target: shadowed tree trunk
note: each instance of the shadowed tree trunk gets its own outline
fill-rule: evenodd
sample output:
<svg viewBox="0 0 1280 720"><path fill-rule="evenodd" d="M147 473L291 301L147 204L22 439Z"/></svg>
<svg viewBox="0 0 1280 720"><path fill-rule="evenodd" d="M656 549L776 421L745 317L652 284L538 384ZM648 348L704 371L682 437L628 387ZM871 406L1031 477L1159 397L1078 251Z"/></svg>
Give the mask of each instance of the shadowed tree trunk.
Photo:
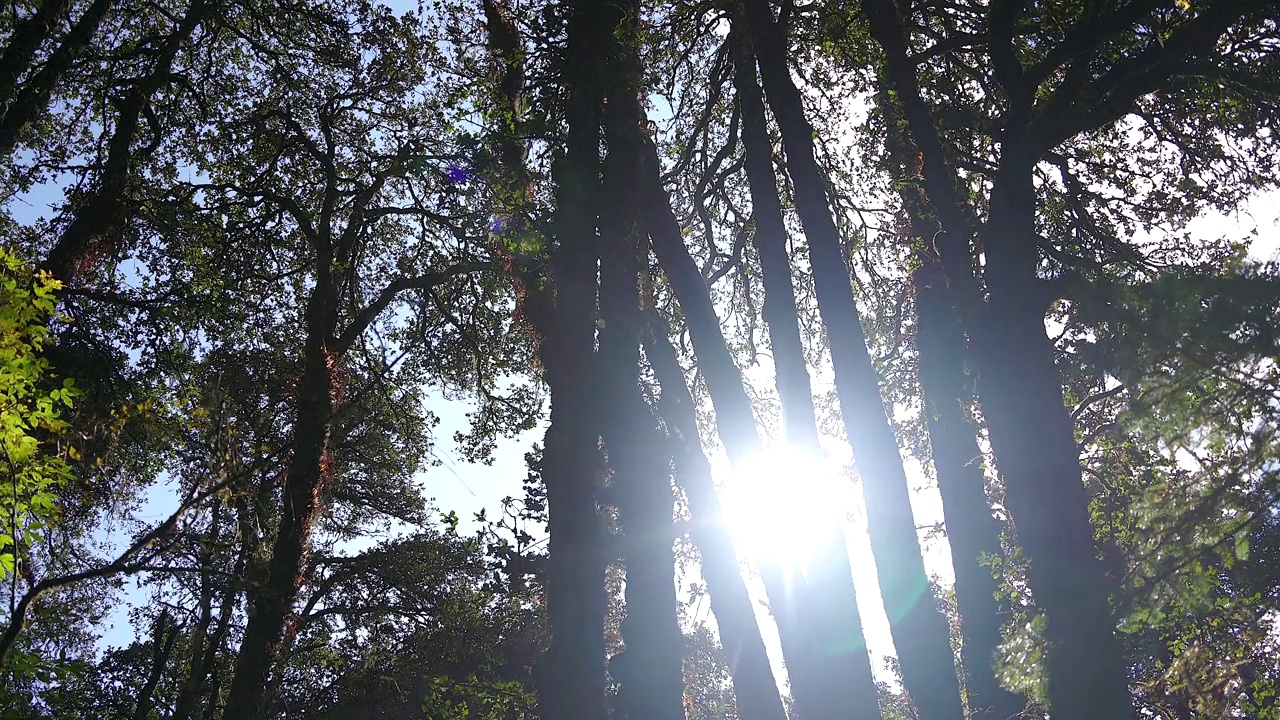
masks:
<svg viewBox="0 0 1280 720"><path fill-rule="evenodd" d="M1030 163L1023 169L1008 166L1003 158L1001 177L993 190L985 239L988 251L987 285L991 293L986 313L975 336L980 377L978 387L995 455L1005 478L1005 503L1016 524L1018 539L1031 563L1027 574L1038 605L1053 619L1046 627L1046 640L1059 651L1047 655L1045 667L1051 687L1062 680L1091 689L1092 697L1063 693L1049 695L1054 714L1064 718L1125 716L1132 705L1122 653L1108 599L1112 588L1095 548L1087 491L1083 483L1074 426L1064 402L1061 379L1055 362L1053 345L1044 328L1044 305L1033 268L1001 268L993 257L1019 243L1037 254L1034 230L1034 192ZM1007 144L1003 149L1010 165L1020 162Z"/></svg>
<svg viewBox="0 0 1280 720"><path fill-rule="evenodd" d="M766 0L746 0L745 12L767 99L780 128L790 176L795 186L795 204L807 237L820 314L827 330L840 406L847 435L862 480L871 541L881 593L906 687L923 720L945 720L963 716L947 621L932 596L923 563L910 502L908 485L894 432L885 413L877 375L868 352L865 334L854 302L849 271L841 251L838 231L828 206L825 185L815 159L812 127L804 115L801 96L790 75L785 41Z"/></svg>
<svg viewBox="0 0 1280 720"><path fill-rule="evenodd" d="M918 315L919 370L933 463L943 504L944 520L955 573L955 593L962 637L961 659L966 678L969 712L975 717L1009 718L1017 716L1025 706L1025 700L999 686L994 669L996 651L1001 640L1001 628L1008 615L995 597L999 584L990 566L983 563L983 558L1001 556L1000 529L986 500L984 462L974 431L964 413L963 404L970 395L964 360L967 355L963 333L950 303L943 273L935 260L925 259L912 276Z"/></svg>
<svg viewBox="0 0 1280 720"><path fill-rule="evenodd" d="M545 276L513 251L512 265L523 292L523 311L539 338L539 355L551 396L551 422L544 441L543 476L547 489L550 540L546 582L548 615L552 635L550 648L537 664L535 676L539 693L539 710L542 717L572 720L601 720L604 716L605 665L604 620L606 611L604 531L596 506L597 482L603 471L597 434L592 430L595 411L592 405L596 295L595 217L592 209L599 177L599 128L602 91L590 71L603 56L599 8L587 2L573 5L564 78L570 94L568 154L557 168L556 234L561 244L552 254L551 275ZM490 52L498 63L494 116L499 126L497 187L503 190L497 202L503 225L517 233L528 232L527 203L532 200L533 185L525 164L525 147L519 138L523 104L524 54L518 30L502 0L483 0Z"/></svg>
<svg viewBox="0 0 1280 720"><path fill-rule="evenodd" d="M611 0L603 3L606 18L601 27L613 41L605 55L610 59L604 73L608 83L603 121L607 147L599 220L601 244L599 359L603 435L624 539L626 617L620 627L625 650L610 661L610 674L620 683L621 700L631 720L683 720L683 637L679 626L675 586L674 529L670 461L649 406L640 391L640 342L643 325L642 305L650 293L641 290L642 274L648 275L648 246L643 233L637 187L640 151L626 108L640 90L637 24L640 4L635 0Z"/></svg>
<svg viewBox="0 0 1280 720"><path fill-rule="evenodd" d="M49 39L58 20L58 16L70 6L70 0L42 0L36 11L31 17L18 20L14 23L8 46L0 56L0 105L7 104L12 95L17 81L32 65L40 45Z"/></svg>
<svg viewBox="0 0 1280 720"><path fill-rule="evenodd" d="M604 586L605 560L602 525L596 509L596 486L601 470L593 400L598 391L594 354L598 255L595 236L599 174L600 80L595 75L603 63L605 41L599 4L585 0L571 1L564 77L568 94L568 137L565 155L556 168L556 235L559 245L551 260L556 293L553 307L546 308L545 319L532 316L542 338L541 359L551 396L551 422L546 434L543 465L548 505L549 554L547 570L547 606L552 635L551 647L539 666L540 715L558 720L601 720L604 716L605 661L604 618L607 602Z"/></svg>
<svg viewBox="0 0 1280 720"><path fill-rule="evenodd" d="M693 521L691 535L700 552L702 575L706 581L722 647L729 663L739 715L743 720L785 720L786 715L755 615L753 603L739 569L736 549L723 521L723 512L715 488L710 466L699 437L695 406L665 324L654 318L645 337L645 353L661 388L663 418L673 431L672 440L675 445L673 456L677 480L685 491ZM792 636L783 635L784 656L793 657L797 651L786 647Z"/></svg>
<svg viewBox="0 0 1280 720"><path fill-rule="evenodd" d="M228 696L225 716L250 720L265 717L265 692L273 662L285 637L286 625L304 578L302 573L310 533L318 508L323 485L329 478L327 454L334 406L332 392L337 354L330 345L337 324L337 289L331 248L326 240L317 245L317 275L304 312L306 333L301 378L298 384L292 436L293 452L284 477L284 490L279 527L273 544L267 579L262 585L250 590L248 618Z"/></svg>
<svg viewBox="0 0 1280 720"><path fill-rule="evenodd" d="M983 564L983 556L998 557L1002 554L1000 525L992 515L985 488L984 458L963 406L974 397L976 369L971 366L966 336L945 272L933 247L947 242L919 182L918 153L907 137L892 130L885 143L902 176L900 195L906 213L910 235L918 265L911 275L917 318L917 344L920 383L932 459L943 504L944 521L955 574L955 593L961 631L961 659L966 681L968 711L973 718L1016 718L1026 706L1025 699L1002 688L995 677L994 661L1008 613L995 596L1000 585L991 567ZM894 123L901 112L882 94L876 99L881 112Z"/></svg>
<svg viewBox="0 0 1280 720"><path fill-rule="evenodd" d="M132 720L146 720L154 706L154 693L165 671L180 629L166 607L156 619L152 639L152 660L146 680L138 694Z"/></svg>
<svg viewBox="0 0 1280 720"><path fill-rule="evenodd" d="M802 342L786 243L786 235L766 121L764 100L758 83L749 39L741 27L733 29L729 38L734 66L734 84L742 117L741 131L755 227L755 241L760 257L764 290L764 314L768 329L787 440L797 448L820 458L821 450L812 393ZM823 684L817 693L827 704L821 708L805 707L806 699L801 700L801 711L809 717L878 717L878 697L850 573L850 562L842 528L833 523L829 542L816 551L807 573L809 588L805 617L812 655L805 661L814 663Z"/></svg>
<svg viewBox="0 0 1280 720"><path fill-rule="evenodd" d="M922 98L896 5L890 0L867 0L863 6L873 35L884 51L888 78L899 97L914 142L922 152L924 186L944 230L937 247L956 306L970 331L979 378L979 393L995 456L1005 480L1005 501L1029 564L1027 577L1038 607L1045 615L1047 693L1053 714L1062 718L1127 718L1132 708L1123 656L1108 598L1110 588L1095 547L1072 421L1065 406L1052 343L1045 331L1043 291L1037 287L1038 244L1035 227L1036 206L1033 170L1044 148L1060 141L1062 131L1051 131L1083 112L1057 112L1042 116L1049 129L1028 133L1034 94L1012 49L1012 18L1020 9L1013 3L994 3L989 17L993 38L987 38L996 72L1011 102L1000 141L1000 155L982 232L986 258L985 277L990 299L983 304L973 273L969 240L978 230L969 219L928 106ZM1108 115L1125 105L1111 96L1105 100ZM1179 44L1172 38L1161 45L1176 48Z"/></svg>
<svg viewBox="0 0 1280 720"><path fill-rule="evenodd" d="M964 334L948 298L944 275L936 259L925 259L912 275L918 318L919 371L933 463L943 504L943 515L955 573L955 592L962 637L961 660L967 679L967 702L972 716L1004 719L1017 716L1025 706L1025 700L999 686L994 673L995 654L1001 639L1001 628L1008 616L995 597L999 585L991 567L982 563L983 558L1001 556L1000 530L986 498L983 456L962 405L971 394L964 364L967 355Z"/></svg>
<svg viewBox="0 0 1280 720"><path fill-rule="evenodd" d="M198 557L200 566L199 595L196 611L197 617L189 639L189 652L186 664L187 674L175 703L172 716L173 720L187 720L190 716L205 679L200 673L206 645L209 640L209 632L213 619L213 602L214 592L212 572L213 554L210 548L211 542L202 543ZM208 533L211 541L216 539L220 528L223 506L220 501L213 505ZM227 588L226 595L232 592Z"/></svg>

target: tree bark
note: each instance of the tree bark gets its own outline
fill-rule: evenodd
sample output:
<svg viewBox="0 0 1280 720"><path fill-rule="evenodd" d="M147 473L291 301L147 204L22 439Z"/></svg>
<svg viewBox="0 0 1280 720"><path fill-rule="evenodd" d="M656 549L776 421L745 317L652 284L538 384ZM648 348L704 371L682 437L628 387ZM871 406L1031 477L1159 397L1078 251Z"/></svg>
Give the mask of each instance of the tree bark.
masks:
<svg viewBox="0 0 1280 720"><path fill-rule="evenodd" d="M983 558L1002 556L1001 529L991 512L985 489L984 457L962 405L975 398L976 369L971 361L963 323L954 302L955 293L934 247L949 242L923 190L917 185L919 152L904 134L891 130L885 145L901 175L899 192L909 225L910 238L918 264L911 277L917 317L916 344L924 412L934 468L943 504L943 514L955 575L955 593L961 632L961 665L966 678L966 705L972 718L1016 718L1026 706L1025 699L1000 687L993 665L1005 622L1010 618L1006 607L995 598L1000 585L991 568L983 565ZM901 118L900 108L883 93L876 100L890 128Z"/></svg>
<svg viewBox="0 0 1280 720"><path fill-rule="evenodd" d="M666 327L654 322L646 334L645 353L661 388L663 416L669 428L673 428L674 459L677 481L685 491L693 521L691 536L701 555L701 571L707 585L722 647L729 662L739 716L744 720L785 720L786 715L747 587L739 570L737 551L723 521L723 512L714 485L710 464L700 441L694 404ZM784 645L784 657L795 657L796 650ZM783 642L788 642L793 635L784 633Z"/></svg>
<svg viewBox="0 0 1280 720"><path fill-rule="evenodd" d="M1123 656L1109 602L1110 587L1096 552L1071 418L1065 406L1053 346L1046 332L1036 271L1039 249L1035 231L1036 202L1033 173L1040 141L1027 133L1028 105L1035 95L1015 86L1026 79L1017 59L1005 52L997 69L1002 86L1011 87L1011 115L1002 135L1000 161L991 192L983 234L989 302L981 302L969 242L978 229L971 226L943 146L920 90L896 6L891 0L865 0L863 7L874 37L884 50L888 79L897 92L913 139L923 153L923 183L944 231L937 246L958 309L970 332L979 379L979 393L995 456L1005 480L1005 501L1028 562L1028 584L1046 621L1048 701L1055 718L1125 718L1133 711ZM997 29L1008 34L1007 22Z"/></svg>
<svg viewBox="0 0 1280 720"><path fill-rule="evenodd" d="M60 14L70 5L70 0L42 0L34 15L29 18L17 21L14 25L8 44L0 58L0 105L8 104L18 79L29 70L40 46L49 39Z"/></svg>
<svg viewBox="0 0 1280 720"><path fill-rule="evenodd" d="M591 400L598 390L594 373L598 249L595 245L595 202L598 195L601 90L594 74L602 64L605 40L598 4L585 0L571 3L566 54L569 132L565 156L557 168L555 234L560 245L551 259L556 295L544 318L534 318L542 337L541 358L551 395L551 422L546 434L543 464L548 504L549 553L547 569L547 606L553 641L539 669L540 715L557 720L601 720L604 716L605 661L604 618L607 602L604 586L606 559L602 550L603 530L596 506L596 485L600 471L599 438L592 421L596 408Z"/></svg>
<svg viewBox="0 0 1280 720"><path fill-rule="evenodd" d="M1003 720L1018 716L1026 705L1025 699L1000 687L993 666L1007 614L995 597L999 584L990 567L983 564L983 557L1001 557L1000 528L986 499L983 455L961 405L971 394L964 361L968 354L962 327L950 302L943 271L935 258L923 257L921 266L912 275L918 318L917 341L920 381L934 467L943 504L943 515L955 573L955 593L961 631L961 662L967 678L967 703L971 717Z"/></svg>
<svg viewBox="0 0 1280 720"><path fill-rule="evenodd" d="M603 437L624 539L626 617L620 627L626 651L610 660L610 673L621 685L621 700L631 720L683 720L683 638L679 626L675 581L673 509L669 453L665 453L656 422L640 390L640 343L647 292L641 292L642 274L648 274L648 246L642 231L637 183L642 148L637 142L626 109L640 91L638 0L614 0L604 3L607 21L602 24L609 37L604 131L607 147L599 226L601 239L599 361Z"/></svg>
<svg viewBox="0 0 1280 720"><path fill-rule="evenodd" d="M243 576L252 541L242 534L240 548L230 573L221 590L221 598L216 614L212 604L214 595L211 572L202 572L201 584L200 615L191 637L191 645L186 678L174 707L171 720L186 720L197 715L203 698L208 697L208 704L216 704L216 682L207 681L214 673L218 655L228 632L238 593L232 582ZM214 505L210 534L216 538L222 507L220 503ZM213 561L210 553L210 560L202 563L202 567ZM213 624L216 617L217 625Z"/></svg>
<svg viewBox="0 0 1280 720"><path fill-rule="evenodd" d="M1006 478L1005 501L1029 562L1028 579L1037 604L1046 617L1048 699L1054 716L1063 718L1128 717L1132 707L1123 655L1109 601L1112 587L1096 551L1073 422L1066 407L1052 342L1047 334L1036 285L1035 196L1032 174L1033 162L1021 156L1015 143L1006 142L1002 148L1001 170L993 187L985 236L988 260L986 274L990 297L978 334L979 392L996 457Z"/></svg>
<svg viewBox="0 0 1280 720"><path fill-rule="evenodd" d="M789 257L786 248L786 235L766 121L764 100L758 83L750 40L742 27L731 30L730 42L734 65L734 84L742 116L741 132L755 224L755 242L760 258L765 295L764 313L774 359L776 379L788 442L805 452L821 457L816 415L800 331ZM822 672L824 708L807 708L809 717L879 717L878 696L853 587L844 531L835 523L829 532L830 542L819 549L808 570L809 606L804 621L815 655L811 660Z"/></svg>
<svg viewBox="0 0 1280 720"><path fill-rule="evenodd" d="M331 392L337 355L328 347L337 321L336 289L332 269L332 257L322 248L316 264L319 271L305 311L306 335L302 375L298 387L292 436L293 452L285 476L279 528L274 541L267 577L261 586L250 589L248 618L229 692L224 716L254 720L266 717L266 691L269 675L286 633L286 627L304 578L302 573L312 525L319 509L321 493L330 473L327 460L331 420L335 408Z"/></svg>
<svg viewBox="0 0 1280 720"><path fill-rule="evenodd" d="M838 232L827 203L825 184L815 160L812 128L804 114L802 99L788 69L786 45L766 0L746 0L746 16L764 84L765 95L781 130L788 170L795 187L797 210L807 236L818 304L830 343L838 396L847 435L863 484L871 542L882 596L906 687L923 720L946 720L963 716L947 621L932 597L911 509L908 484L894 433L885 413L877 375L868 352L865 334L854 302L849 271L841 251Z"/></svg>

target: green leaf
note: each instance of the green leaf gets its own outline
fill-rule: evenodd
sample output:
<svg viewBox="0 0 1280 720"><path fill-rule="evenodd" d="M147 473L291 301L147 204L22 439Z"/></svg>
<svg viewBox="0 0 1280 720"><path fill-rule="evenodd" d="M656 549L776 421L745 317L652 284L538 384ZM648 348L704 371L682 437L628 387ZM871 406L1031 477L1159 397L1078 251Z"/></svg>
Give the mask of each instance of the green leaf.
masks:
<svg viewBox="0 0 1280 720"><path fill-rule="evenodd" d="M1248 531L1241 531L1235 538L1234 548L1236 559L1240 561L1244 561L1248 559L1250 551L1250 537Z"/></svg>

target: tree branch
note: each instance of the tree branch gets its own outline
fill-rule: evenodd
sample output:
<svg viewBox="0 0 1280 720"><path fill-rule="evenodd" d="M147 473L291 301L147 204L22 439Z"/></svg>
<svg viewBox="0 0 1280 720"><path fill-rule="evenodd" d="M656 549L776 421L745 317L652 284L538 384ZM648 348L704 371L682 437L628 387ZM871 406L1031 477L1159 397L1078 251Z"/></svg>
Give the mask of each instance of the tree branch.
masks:
<svg viewBox="0 0 1280 720"><path fill-rule="evenodd" d="M415 277L398 279L385 286L379 294L348 326L333 342L332 348L334 352L340 353L348 349L358 338L396 298L400 293L410 290L420 290L429 291L453 279L466 274L481 272L498 272L502 269L496 263L476 261L458 264L437 272Z"/></svg>

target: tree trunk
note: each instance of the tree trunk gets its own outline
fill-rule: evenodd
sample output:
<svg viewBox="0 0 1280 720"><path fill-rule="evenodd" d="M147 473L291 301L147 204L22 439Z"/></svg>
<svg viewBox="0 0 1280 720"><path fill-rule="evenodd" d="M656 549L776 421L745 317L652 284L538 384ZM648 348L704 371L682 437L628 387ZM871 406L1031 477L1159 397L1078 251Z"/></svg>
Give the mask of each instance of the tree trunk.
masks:
<svg viewBox="0 0 1280 720"><path fill-rule="evenodd" d="M305 311L306 335L302 376L298 386L292 437L293 452L285 476L279 528L273 544L267 579L262 585L250 589L248 618L228 696L225 717L251 720L266 717L266 686L272 666L286 634L286 626L304 579L303 570L312 525L318 511L324 484L330 479L328 452L331 419L335 409L332 393L335 365L339 358L329 347L337 321L336 289L332 269L333 262L326 243L320 249L316 264L318 274Z"/></svg>
<svg viewBox="0 0 1280 720"><path fill-rule="evenodd" d="M645 138L641 194L644 200L646 227L656 255L684 313L698 361L712 399L718 432L735 472L747 472L763 448L749 398L726 343L703 276L688 252L660 179L656 147ZM759 567L772 612L777 622L784 656L797 701L811 720L818 720L824 708L847 718L847 708L829 696L840 688L821 677L833 665L820 662L811 647L816 638L825 642L834 638L846 646L856 647L862 639L845 634L823 634L819 628L827 618L817 615L803 577L787 578L780 568L764 563ZM644 116L637 102L632 112L638 119ZM839 624L848 627L847 619Z"/></svg>
<svg viewBox="0 0 1280 720"><path fill-rule="evenodd" d="M992 191L986 228L988 309L975 336L979 363L979 392L997 460L1006 479L1005 500L1029 564L1028 580L1038 608L1044 612L1046 621L1048 700L1055 718L1126 718L1132 709L1123 655L1109 601L1112 588L1096 551L1073 425L1062 394L1062 380L1055 363L1054 348L1044 326L1044 309L1036 279L1035 200L1031 158L1023 157L1017 141L1009 138L1002 146L1001 168Z"/></svg>
<svg viewBox="0 0 1280 720"><path fill-rule="evenodd" d="M674 460L677 480L685 491L693 521L691 536L701 555L701 571L707 585L722 647L729 663L739 715L743 720L785 720L786 715L747 587L738 568L738 556L732 540L723 522L723 515L710 467L699 437L695 407L666 327L651 325L645 342L646 356L661 387L663 416L669 428L673 428ZM796 651L784 646L784 657L794 657ZM784 644L791 638L791 634L783 634Z"/></svg>
<svg viewBox="0 0 1280 720"><path fill-rule="evenodd" d="M539 667L539 715L556 720L602 720L604 716L605 659L603 627L605 610L603 531L596 507L596 484L600 471L599 438L593 427L595 385L596 263L594 203L598 194L601 91L593 74L603 62L602 20L596 3L580 0L571 4L566 53L569 133L566 153L557 170L555 226L559 247L552 259L556 295L544 318L534 317L542 338L541 357L551 395L551 422L546 434L543 464L547 493L549 545L547 572L547 606L552 635L551 647Z"/></svg>
<svg viewBox="0 0 1280 720"><path fill-rule="evenodd" d="M161 47L155 66L150 74L136 82L123 99L116 103L117 111L116 124L108 144L107 157L95 189L88 197L45 260L42 267L69 285L82 264L95 253L104 253L118 246L133 208L131 185L137 157L133 146L145 111L155 93L169 82L173 63L179 50L203 20L212 5L206 0L195 0L177 27ZM7 125L10 119L7 114L0 130L0 156L11 150L2 145L9 140ZM86 19L97 5L104 3L100 0L86 12Z"/></svg>
<svg viewBox="0 0 1280 720"><path fill-rule="evenodd" d="M942 269L937 260L919 252L922 264L912 275L918 319L917 342L920 381L934 467L943 504L943 513L955 574L955 592L961 630L961 658L966 677L968 707L971 716L999 720L1019 716L1026 700L1000 687L994 672L995 655L1001 639L1001 629L1008 616L995 597L999 584L990 567L982 565L983 556L1001 556L1000 528L986 499L983 455L961 405L972 395L966 375L967 350L963 330L951 304ZM933 237L917 229L916 237Z"/></svg>
<svg viewBox="0 0 1280 720"><path fill-rule="evenodd" d="M200 615L192 636L186 676L170 720L186 720L197 715L203 698L208 697L208 704L216 704L216 689L210 696L210 687L216 687L216 682L209 682L209 678L214 674L218 655L228 632L238 593L232 583L243 576L252 541L242 535L240 549L227 579L221 589L221 599L216 612L212 606L213 597L212 576L209 572L202 572L201 586ZM222 506L219 502L214 506L210 534L216 538ZM211 558L208 563L202 562L202 567L213 562ZM218 625L213 625L215 617Z"/></svg>
<svg viewBox="0 0 1280 720"><path fill-rule="evenodd" d="M963 322L954 302L956 293L934 248L949 242L923 189L919 187L919 152L907 136L893 131L886 139L887 150L901 174L899 192L907 217L918 266L911 275L917 318L916 344L919 360L919 378L932 459L943 504L944 521L955 574L955 593L961 631L961 663L966 679L966 701L971 717L998 719L1017 717L1026 706L1025 699L1000 687L993 666L1003 624L1009 619L1007 609L994 597L1000 585L991 568L983 564L983 556L998 557L1002 554L1001 527L992 515L985 489L984 457L962 405L974 398L976 369L971 366ZM901 119L900 109L883 92L876 101L891 128Z"/></svg>
<svg viewBox="0 0 1280 720"><path fill-rule="evenodd" d="M49 39L60 14L65 11L70 4L70 0L42 0L34 15L29 18L15 21L8 46L0 57L0 105L8 104L18 79L30 69L40 45Z"/></svg>
<svg viewBox="0 0 1280 720"><path fill-rule="evenodd" d="M205 678L199 673L213 617L213 560L209 543L204 543L198 556L200 568L199 597L197 606L198 616L190 634L186 676L173 709L172 720L187 720L190 716ZM217 539L223 505L215 501L211 511L210 527L208 533L211 540Z"/></svg>
<svg viewBox="0 0 1280 720"><path fill-rule="evenodd" d="M768 136L764 100L758 82L749 38L740 26L731 32L730 41L734 65L734 83L742 116L741 130L755 226L755 241L760 257L765 294L764 307L788 442L803 451L820 457L821 451L811 386L802 344L782 210L772 158L772 144ZM820 709L800 707L810 717L879 717L878 696L850 573L850 562L843 530L836 524L830 528L830 541L817 552L806 576L810 589L804 621L814 655L811 659L822 675L824 701L829 704Z"/></svg>
<svg viewBox="0 0 1280 720"><path fill-rule="evenodd" d="M640 390L640 340L643 323L641 273L648 270L648 246L642 234L637 186L641 147L635 140L626 109L640 90L637 24L640 4L635 0L604 2L607 21L601 24L613 40L606 55L610 60L605 71L608 83L603 121L608 153L605 163L600 222L601 240L599 362L603 435L624 538L626 616L620 628L626 651L610 660L610 673L621 685L621 700L631 720L683 720L683 637L679 627L675 581L673 509L669 453L665 453L656 422Z"/></svg>
<svg viewBox="0 0 1280 720"><path fill-rule="evenodd" d="M132 720L146 720L154 704L154 693L164 673L180 630L168 610L164 609L156 620L152 637L152 659L146 680L138 694Z"/></svg>
<svg viewBox="0 0 1280 720"><path fill-rule="evenodd" d="M95 0L75 23L59 47L55 49L37 72L20 86L6 105L0 120L0 157L9 157L17 144L22 132L47 109L55 88L72 64L84 51L114 3L114 0ZM15 59L14 70L19 70Z"/></svg>
<svg viewBox="0 0 1280 720"><path fill-rule="evenodd" d="M931 595L910 503L908 485L895 436L884 409L876 373L866 345L866 337L855 306L849 272L841 251L838 232L827 204L826 189L815 158L812 127L805 117L800 93L790 76L785 43L765 0L748 0L746 14L769 105L778 121L796 195L795 202L808 242L820 314L827 330L840 405L849 442L862 479L870 536L883 600L906 687L923 720L947 720L963 716L947 621Z"/></svg>

